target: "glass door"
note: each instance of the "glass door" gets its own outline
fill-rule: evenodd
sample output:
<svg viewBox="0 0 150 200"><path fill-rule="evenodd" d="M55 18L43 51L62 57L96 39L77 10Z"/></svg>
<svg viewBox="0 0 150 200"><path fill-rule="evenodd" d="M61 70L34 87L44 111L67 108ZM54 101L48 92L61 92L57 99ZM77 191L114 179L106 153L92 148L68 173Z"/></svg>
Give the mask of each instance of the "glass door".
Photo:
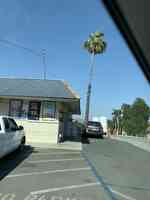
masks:
<svg viewBox="0 0 150 200"><path fill-rule="evenodd" d="M29 108L28 115L28 119L34 120L38 120L40 115L40 112L41 102L40 102L33 101L29 102Z"/></svg>

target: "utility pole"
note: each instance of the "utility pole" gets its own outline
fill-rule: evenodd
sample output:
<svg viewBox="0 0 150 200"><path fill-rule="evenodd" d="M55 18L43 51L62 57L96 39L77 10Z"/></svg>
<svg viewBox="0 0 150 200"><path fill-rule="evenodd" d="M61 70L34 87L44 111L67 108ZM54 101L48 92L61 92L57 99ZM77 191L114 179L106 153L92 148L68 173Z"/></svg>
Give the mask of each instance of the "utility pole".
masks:
<svg viewBox="0 0 150 200"><path fill-rule="evenodd" d="M88 86L86 98L86 104L85 117L85 125L87 128L87 126L89 119L90 103L91 91L91 84L88 84Z"/></svg>
<svg viewBox="0 0 150 200"><path fill-rule="evenodd" d="M42 51L42 58L43 64L44 76L44 80L46 80L46 50L44 48Z"/></svg>
<svg viewBox="0 0 150 200"><path fill-rule="evenodd" d="M92 53L91 56L90 70L89 77L89 81L87 90L86 101L85 117L85 126L87 127L89 119L90 107L91 94L92 82L93 75L94 63L94 53Z"/></svg>
<svg viewBox="0 0 150 200"><path fill-rule="evenodd" d="M0 42L4 43L10 46L14 46L13 47L21 49L30 53L34 54L34 55L39 57L42 58L43 72L43 77L45 81L46 79L46 50L44 49L42 49L42 53L34 50L30 48L24 46L17 43L12 42L4 39L0 39Z"/></svg>

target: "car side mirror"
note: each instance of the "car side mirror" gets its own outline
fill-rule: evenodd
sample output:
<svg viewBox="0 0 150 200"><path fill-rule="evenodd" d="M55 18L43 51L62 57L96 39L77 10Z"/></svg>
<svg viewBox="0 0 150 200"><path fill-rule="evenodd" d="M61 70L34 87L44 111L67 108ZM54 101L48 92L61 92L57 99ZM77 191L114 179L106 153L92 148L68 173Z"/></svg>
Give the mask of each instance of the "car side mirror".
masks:
<svg viewBox="0 0 150 200"><path fill-rule="evenodd" d="M18 128L19 130L23 130L24 128L24 127L20 125Z"/></svg>

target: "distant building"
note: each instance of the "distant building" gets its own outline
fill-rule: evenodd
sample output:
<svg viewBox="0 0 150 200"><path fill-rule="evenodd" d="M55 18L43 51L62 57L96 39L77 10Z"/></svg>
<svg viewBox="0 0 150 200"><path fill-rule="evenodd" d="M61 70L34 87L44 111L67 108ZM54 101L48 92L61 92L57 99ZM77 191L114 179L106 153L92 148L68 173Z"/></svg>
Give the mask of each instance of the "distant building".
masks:
<svg viewBox="0 0 150 200"><path fill-rule="evenodd" d="M101 122L103 129L104 132L107 133L107 118L103 116L99 117L94 117L93 116L92 121L96 121Z"/></svg>

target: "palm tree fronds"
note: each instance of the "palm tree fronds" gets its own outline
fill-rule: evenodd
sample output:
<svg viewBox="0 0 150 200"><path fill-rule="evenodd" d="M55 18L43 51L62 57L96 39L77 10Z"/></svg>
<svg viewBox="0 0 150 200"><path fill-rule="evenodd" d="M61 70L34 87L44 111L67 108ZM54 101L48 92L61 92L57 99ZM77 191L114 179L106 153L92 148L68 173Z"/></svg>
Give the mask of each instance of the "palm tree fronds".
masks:
<svg viewBox="0 0 150 200"><path fill-rule="evenodd" d="M105 51L106 47L106 43L103 39L104 34L100 32L94 32L96 33L91 33L88 40L84 42L84 48L87 49L88 52L90 53L94 53L94 55L103 53Z"/></svg>

